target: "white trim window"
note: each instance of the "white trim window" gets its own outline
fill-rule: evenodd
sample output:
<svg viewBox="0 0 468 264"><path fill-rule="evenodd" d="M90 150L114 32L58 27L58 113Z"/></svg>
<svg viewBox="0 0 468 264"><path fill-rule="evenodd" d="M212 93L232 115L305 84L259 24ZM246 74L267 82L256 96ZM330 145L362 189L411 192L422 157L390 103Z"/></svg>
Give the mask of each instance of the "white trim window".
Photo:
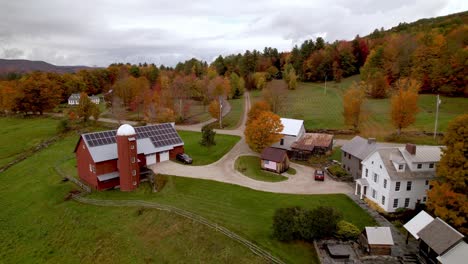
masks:
<svg viewBox="0 0 468 264"><path fill-rule="evenodd" d="M378 174L374 173L373 180L373 181L377 183L378 181Z"/></svg>
<svg viewBox="0 0 468 264"><path fill-rule="evenodd" d="M397 198L393 200L393 208L397 208L398 206L398 202L399 202Z"/></svg>
<svg viewBox="0 0 468 264"><path fill-rule="evenodd" d="M386 189L387 185L387 179L384 179L383 182L383 188Z"/></svg>
<svg viewBox="0 0 468 264"><path fill-rule="evenodd" d="M374 198L375 199L377 195L377 193L375 189L372 189L372 198Z"/></svg>
<svg viewBox="0 0 468 264"><path fill-rule="evenodd" d="M408 208L410 203L410 198L405 198L404 205L405 208Z"/></svg>
<svg viewBox="0 0 468 264"><path fill-rule="evenodd" d="M385 205L385 197L386 196L382 195L382 205Z"/></svg>
<svg viewBox="0 0 468 264"><path fill-rule="evenodd" d="M412 181L408 181L407 184L406 190L409 191L411 191L412 187Z"/></svg>
<svg viewBox="0 0 468 264"><path fill-rule="evenodd" d="M130 149L133 149L131 150L135 149L135 145L133 144L131 144L130 147Z"/></svg>
<svg viewBox="0 0 468 264"><path fill-rule="evenodd" d="M135 176L136 176L136 170L132 170L132 175Z"/></svg>
<svg viewBox="0 0 468 264"><path fill-rule="evenodd" d="M396 182L395 189L395 191L400 191L401 186L401 182L397 181L399 182Z"/></svg>
<svg viewBox="0 0 468 264"><path fill-rule="evenodd" d="M135 163L136 162L136 158L135 157L131 157L131 163Z"/></svg>

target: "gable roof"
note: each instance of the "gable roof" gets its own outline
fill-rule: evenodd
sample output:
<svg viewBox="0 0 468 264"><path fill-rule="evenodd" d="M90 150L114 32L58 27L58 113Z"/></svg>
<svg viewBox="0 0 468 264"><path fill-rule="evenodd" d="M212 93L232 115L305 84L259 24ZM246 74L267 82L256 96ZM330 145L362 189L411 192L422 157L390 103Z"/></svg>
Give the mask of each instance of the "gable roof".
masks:
<svg viewBox="0 0 468 264"><path fill-rule="evenodd" d="M267 160L277 162L283 162L286 157L287 157L287 153L286 150L276 148L268 147L264 149L261 154L261 159L263 160Z"/></svg>
<svg viewBox="0 0 468 264"><path fill-rule="evenodd" d="M359 136L356 136L341 147L342 151L346 152L362 160L377 149L380 145L374 140L370 140L363 138Z"/></svg>
<svg viewBox="0 0 468 264"><path fill-rule="evenodd" d="M286 118L280 118L281 122L284 127L281 133L281 134L286 135L298 136L300 132L303 125L303 120L292 119Z"/></svg>
<svg viewBox="0 0 468 264"><path fill-rule="evenodd" d="M171 150L175 147L184 145L184 143L171 123L159 124L139 127L135 127L137 142L137 148L138 154L144 154L146 155L163 151ZM78 143L83 140L87 147L95 163L110 160L117 159L118 155L117 151L116 136L116 130L105 131L82 134ZM75 148L75 152L78 145Z"/></svg>
<svg viewBox="0 0 468 264"><path fill-rule="evenodd" d="M73 95L72 93L68 99L69 100L79 100L80 98L80 94L78 93L73 93Z"/></svg>
<svg viewBox="0 0 468 264"><path fill-rule="evenodd" d="M439 261L443 264L451 264L462 263L466 263L466 262L468 258L468 244L463 241L457 244L457 245L441 256L438 256L437 259Z"/></svg>
<svg viewBox="0 0 468 264"><path fill-rule="evenodd" d="M366 236L368 241L368 244L373 245L394 245L393 239L390 228L388 227L365 227Z"/></svg>
<svg viewBox="0 0 468 264"><path fill-rule="evenodd" d="M313 151L314 147L327 147L331 145L333 140L333 135L321 133L306 133L298 140L291 145L291 148L310 151Z"/></svg>
<svg viewBox="0 0 468 264"><path fill-rule="evenodd" d="M443 254L449 249L462 240L464 236L456 230L439 218L438 217L416 234L420 237L421 241L422 240L439 255Z"/></svg>
<svg viewBox="0 0 468 264"><path fill-rule="evenodd" d="M424 211L422 211L419 213L404 225L404 227L411 235L417 239L420 237L416 234L434 220L434 218Z"/></svg>
<svg viewBox="0 0 468 264"><path fill-rule="evenodd" d="M399 149L404 158L409 162L413 163L424 162L439 162L442 154L441 146L416 146L416 151L415 155L410 154L405 148L406 147L400 147Z"/></svg>
<svg viewBox="0 0 468 264"><path fill-rule="evenodd" d="M392 180L409 179L409 180L414 179L431 179L435 177L435 171L411 171L410 166L405 166L404 171L397 171L395 167L392 162L392 160L399 160L403 159L402 155L398 148L394 147L390 147L386 148L379 148L373 152L377 152L380 156L389 176Z"/></svg>

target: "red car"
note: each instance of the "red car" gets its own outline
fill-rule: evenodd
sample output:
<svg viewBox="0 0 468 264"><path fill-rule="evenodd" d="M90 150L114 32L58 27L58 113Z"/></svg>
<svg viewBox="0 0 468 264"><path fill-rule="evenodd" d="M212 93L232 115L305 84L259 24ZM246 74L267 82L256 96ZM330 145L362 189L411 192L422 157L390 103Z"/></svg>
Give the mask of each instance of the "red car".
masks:
<svg viewBox="0 0 468 264"><path fill-rule="evenodd" d="M324 181L324 171L322 170L315 170L314 179L317 181Z"/></svg>

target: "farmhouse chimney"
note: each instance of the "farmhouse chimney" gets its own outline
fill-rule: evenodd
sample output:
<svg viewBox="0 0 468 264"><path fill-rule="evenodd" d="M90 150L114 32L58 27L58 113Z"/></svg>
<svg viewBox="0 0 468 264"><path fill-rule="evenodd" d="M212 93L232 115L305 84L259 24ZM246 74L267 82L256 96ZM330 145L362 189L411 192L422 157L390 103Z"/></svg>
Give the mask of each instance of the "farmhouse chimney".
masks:
<svg viewBox="0 0 468 264"><path fill-rule="evenodd" d="M136 133L133 127L127 124L123 124L117 131L117 139L118 161L117 160L120 179L120 187L121 191L131 191L137 188L140 182L139 175L139 171L137 153L137 146Z"/></svg>
<svg viewBox="0 0 468 264"><path fill-rule="evenodd" d="M406 151L412 155L415 155L416 153L416 145L414 144L407 143L405 149L406 147Z"/></svg>
<svg viewBox="0 0 468 264"><path fill-rule="evenodd" d="M376 142L376 138L368 138L368 144L375 144Z"/></svg>

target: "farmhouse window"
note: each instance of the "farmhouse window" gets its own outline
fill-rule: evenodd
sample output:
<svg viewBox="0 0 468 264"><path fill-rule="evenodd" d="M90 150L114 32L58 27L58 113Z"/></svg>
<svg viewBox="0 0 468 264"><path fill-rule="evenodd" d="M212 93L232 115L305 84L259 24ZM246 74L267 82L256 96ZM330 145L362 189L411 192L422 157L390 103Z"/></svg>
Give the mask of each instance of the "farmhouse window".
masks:
<svg viewBox="0 0 468 264"><path fill-rule="evenodd" d="M405 198L404 207L407 208L409 207L410 199L411 198Z"/></svg>
<svg viewBox="0 0 468 264"><path fill-rule="evenodd" d="M136 174L136 170L132 170L132 175L135 176Z"/></svg>
<svg viewBox="0 0 468 264"><path fill-rule="evenodd" d="M130 145L130 149L134 149L136 147L133 145L134 144Z"/></svg>
<svg viewBox="0 0 468 264"><path fill-rule="evenodd" d="M135 157L132 157L131 160L132 163L135 163L136 160Z"/></svg>
<svg viewBox="0 0 468 264"><path fill-rule="evenodd" d="M374 189L372 189L372 196L375 200L376 196L376 190Z"/></svg>
<svg viewBox="0 0 468 264"><path fill-rule="evenodd" d="M395 191L400 191L400 187L401 183L400 182L396 182L395 189Z"/></svg>
<svg viewBox="0 0 468 264"><path fill-rule="evenodd" d="M368 169L366 168L365 172L365 176L368 177Z"/></svg>
<svg viewBox="0 0 468 264"><path fill-rule="evenodd" d="M397 208L398 206L398 199L394 199L393 202L393 208Z"/></svg>
<svg viewBox="0 0 468 264"><path fill-rule="evenodd" d="M423 202L426 203L427 199L427 197L425 195L423 198Z"/></svg>
<svg viewBox="0 0 468 264"><path fill-rule="evenodd" d="M283 137L280 141L280 145L284 145L284 140Z"/></svg>
<svg viewBox="0 0 468 264"><path fill-rule="evenodd" d="M385 196L382 195L382 205L385 205Z"/></svg>
<svg viewBox="0 0 468 264"><path fill-rule="evenodd" d="M430 163L429 166L429 168L434 168L434 163Z"/></svg>
<svg viewBox="0 0 468 264"><path fill-rule="evenodd" d="M407 184L406 190L409 191L411 191L412 183L412 181L408 181Z"/></svg>
<svg viewBox="0 0 468 264"><path fill-rule="evenodd" d="M417 164L417 168L420 169L422 168L422 164Z"/></svg>
<svg viewBox="0 0 468 264"><path fill-rule="evenodd" d="M84 145L83 143L82 148L85 149L85 144Z"/></svg>
<svg viewBox="0 0 468 264"><path fill-rule="evenodd" d="M387 185L387 179L384 179L383 184L384 189L386 189Z"/></svg>
<svg viewBox="0 0 468 264"><path fill-rule="evenodd" d="M93 165L89 164L89 169L91 173L92 171L92 166Z"/></svg>
<svg viewBox="0 0 468 264"><path fill-rule="evenodd" d="M136 186L137 184L137 182L135 181L133 181L133 185Z"/></svg>
<svg viewBox="0 0 468 264"><path fill-rule="evenodd" d="M377 184L378 180L378 176L375 172L374 175L373 179L375 183L376 182Z"/></svg>
<svg viewBox="0 0 468 264"><path fill-rule="evenodd" d="M426 180L425 183L426 186L430 185L429 184L429 180Z"/></svg>
<svg viewBox="0 0 468 264"><path fill-rule="evenodd" d="M403 165L400 164L398 168L399 170L403 170Z"/></svg>

